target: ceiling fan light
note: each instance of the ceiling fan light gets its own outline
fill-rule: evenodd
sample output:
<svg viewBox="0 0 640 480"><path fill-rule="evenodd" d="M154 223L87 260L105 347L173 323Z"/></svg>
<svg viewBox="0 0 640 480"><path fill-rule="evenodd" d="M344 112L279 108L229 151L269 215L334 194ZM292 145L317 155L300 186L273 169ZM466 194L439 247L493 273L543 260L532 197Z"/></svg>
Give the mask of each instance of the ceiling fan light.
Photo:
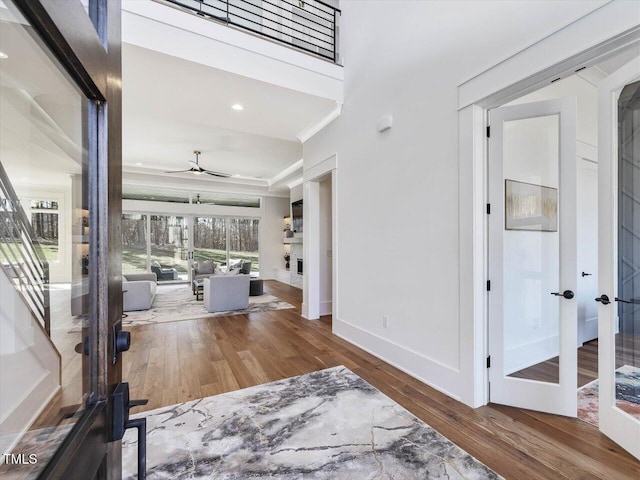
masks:
<svg viewBox="0 0 640 480"><path fill-rule="evenodd" d="M203 174L202 173L201 171L195 171L194 169L193 173L197 175Z"/></svg>

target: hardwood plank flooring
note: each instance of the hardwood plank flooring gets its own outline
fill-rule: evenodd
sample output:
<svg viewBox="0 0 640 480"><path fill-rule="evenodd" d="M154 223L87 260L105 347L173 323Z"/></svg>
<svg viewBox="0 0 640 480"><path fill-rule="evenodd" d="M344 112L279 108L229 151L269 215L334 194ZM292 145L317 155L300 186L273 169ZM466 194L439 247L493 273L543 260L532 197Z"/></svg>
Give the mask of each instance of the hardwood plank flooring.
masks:
<svg viewBox="0 0 640 480"><path fill-rule="evenodd" d="M124 380L130 382L133 398L149 398L149 403L144 410L235 390L339 365L344 365L507 479L528 480L571 479L640 480L640 463L590 425L579 420L491 404L475 410L443 394L332 334L330 316L317 321L307 321L300 317L301 291L275 281L265 281L265 291L295 305L295 309L132 327L132 347L123 357Z"/></svg>
<svg viewBox="0 0 640 480"><path fill-rule="evenodd" d="M598 339L585 343L582 347L578 348L578 388L598 378ZM616 368L626 365L640 367L640 336L627 334L616 334ZM557 383L559 378L559 357L556 357L511 374L511 377Z"/></svg>

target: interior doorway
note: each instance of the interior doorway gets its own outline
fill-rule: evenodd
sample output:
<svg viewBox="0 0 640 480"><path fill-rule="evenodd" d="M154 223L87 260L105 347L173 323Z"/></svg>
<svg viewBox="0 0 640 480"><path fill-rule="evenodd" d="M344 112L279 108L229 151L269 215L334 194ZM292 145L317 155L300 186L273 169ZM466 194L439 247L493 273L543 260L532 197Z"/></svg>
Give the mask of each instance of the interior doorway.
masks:
<svg viewBox="0 0 640 480"><path fill-rule="evenodd" d="M601 190L598 151L603 121L598 87L621 66L640 62L638 47L626 50L600 64L565 78L490 111L489 168L489 195L492 215L497 212L499 219L489 219L489 270L492 284L499 283L489 296L489 351L491 355L490 401L515 405L522 401L530 401L528 408L560 414L570 395L578 402L562 413L599 426L602 356L608 353L600 347L603 326L598 327L599 309L613 304L617 313L615 331L613 404L632 424L640 422L640 353L638 339L636 293L633 286L638 270L635 266L635 245L638 235L635 225L636 180L635 165L640 149L632 125L623 126L624 117L629 125L634 117L630 112L640 104L640 89L629 83L618 94L616 108L620 118L613 131L619 132L618 157L613 159L616 173L614 190L616 226L610 233L614 239L615 299L601 294L599 259L602 255L599 201L606 194ZM554 126L546 119L547 129L530 121L528 126L504 124L499 127L502 173L496 174L494 117L508 121L552 117L553 110L522 117L504 115L511 109L526 110L529 106L574 98L577 106L574 159L553 157L556 150L562 156ZM576 342L571 352L562 347L563 326L571 328L563 336L575 336ZM568 242L575 245L575 254L564 259L562 249ZM501 315L501 331L495 332L495 314ZM500 252L490 253L496 247L495 235L501 237ZM496 255L500 255L500 271L492 267ZM567 196L576 207L567 209ZM560 128L560 144L567 139ZM571 169L563 168L562 162L571 163ZM566 182L566 175L572 175L572 182ZM572 279L562 269L572 271Z"/></svg>
<svg viewBox="0 0 640 480"><path fill-rule="evenodd" d="M314 320L326 315L336 315L337 309L336 285L337 271L337 196L338 182L337 155L332 156L305 172L304 191L304 242L303 246L304 268L302 316L307 319Z"/></svg>

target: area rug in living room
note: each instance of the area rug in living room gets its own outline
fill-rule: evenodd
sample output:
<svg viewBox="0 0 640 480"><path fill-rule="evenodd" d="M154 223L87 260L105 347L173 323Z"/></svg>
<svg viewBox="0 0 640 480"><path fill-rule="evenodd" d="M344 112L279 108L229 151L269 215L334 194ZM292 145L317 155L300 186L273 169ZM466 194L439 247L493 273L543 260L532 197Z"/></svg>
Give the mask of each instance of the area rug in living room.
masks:
<svg viewBox="0 0 640 480"><path fill-rule="evenodd" d="M616 370L616 406L630 415L636 418L640 421L640 368L628 365L624 365ZM599 384L597 379L578 389L578 418L595 426L599 426Z"/></svg>
<svg viewBox="0 0 640 480"><path fill-rule="evenodd" d="M295 308L294 306L272 295L266 294L258 296L249 297L249 309L235 311L210 313L205 308L202 300L197 300L189 285L159 285L151 310L127 312L127 316L123 320L124 326L136 326L220 316L246 314Z"/></svg>
<svg viewBox="0 0 640 480"><path fill-rule="evenodd" d="M265 478L285 480L300 479L344 480L389 479L497 479L501 477L345 367L340 366L296 377L148 411L139 415L147 418L147 476L148 480L169 479L205 479L232 480ZM134 432L127 432L123 444L123 479L136 479L137 440Z"/></svg>

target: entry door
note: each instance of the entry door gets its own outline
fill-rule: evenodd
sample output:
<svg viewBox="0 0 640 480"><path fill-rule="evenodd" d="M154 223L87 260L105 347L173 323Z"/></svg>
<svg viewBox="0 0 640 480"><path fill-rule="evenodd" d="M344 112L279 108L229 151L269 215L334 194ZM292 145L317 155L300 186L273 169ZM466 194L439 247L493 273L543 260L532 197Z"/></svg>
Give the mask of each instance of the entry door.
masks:
<svg viewBox="0 0 640 480"><path fill-rule="evenodd" d="M600 430L640 460L640 420L630 412L640 412L640 388L637 380L640 376L640 250L640 242L637 235L640 230L640 168L640 57L603 79L599 87L599 127L598 131L599 179L599 319L599 416Z"/></svg>
<svg viewBox="0 0 640 480"><path fill-rule="evenodd" d="M576 102L575 97L499 108L490 111L489 165L489 271L491 280L489 298L490 402L574 417L577 413L577 311L576 212Z"/></svg>
<svg viewBox="0 0 640 480"><path fill-rule="evenodd" d="M62 364L62 396L60 400L64 404L66 394L82 396L73 409L58 409L55 396L37 421L46 421L56 433L49 436L46 429L21 451L13 452L29 458L34 451L38 472L28 472L24 478L53 479L93 479L120 478L121 467L120 442L112 441L114 408L111 392L121 379L122 362L114 347L114 331L122 315L122 293L120 252L121 194L121 43L120 26L121 6L118 0L61 1L57 0L2 0L2 35L14 32L15 36L1 47L7 54L2 61L5 76L2 86L13 85L22 90L19 98L31 102L23 110L37 114L38 123L23 135L34 143L31 153L49 161L66 156L73 160L63 165L71 172L73 237L71 243L72 289L68 307L79 323L51 325L52 329L78 336L62 351L70 366L82 358L81 366L69 368ZM70 390L64 380L78 383L78 390ZM46 453L40 452L39 442L47 443ZM42 177L47 173L33 171L34 177ZM17 469L29 461L10 465ZM18 470L16 478L23 478L22 471ZM50 143L57 148L46 151Z"/></svg>

